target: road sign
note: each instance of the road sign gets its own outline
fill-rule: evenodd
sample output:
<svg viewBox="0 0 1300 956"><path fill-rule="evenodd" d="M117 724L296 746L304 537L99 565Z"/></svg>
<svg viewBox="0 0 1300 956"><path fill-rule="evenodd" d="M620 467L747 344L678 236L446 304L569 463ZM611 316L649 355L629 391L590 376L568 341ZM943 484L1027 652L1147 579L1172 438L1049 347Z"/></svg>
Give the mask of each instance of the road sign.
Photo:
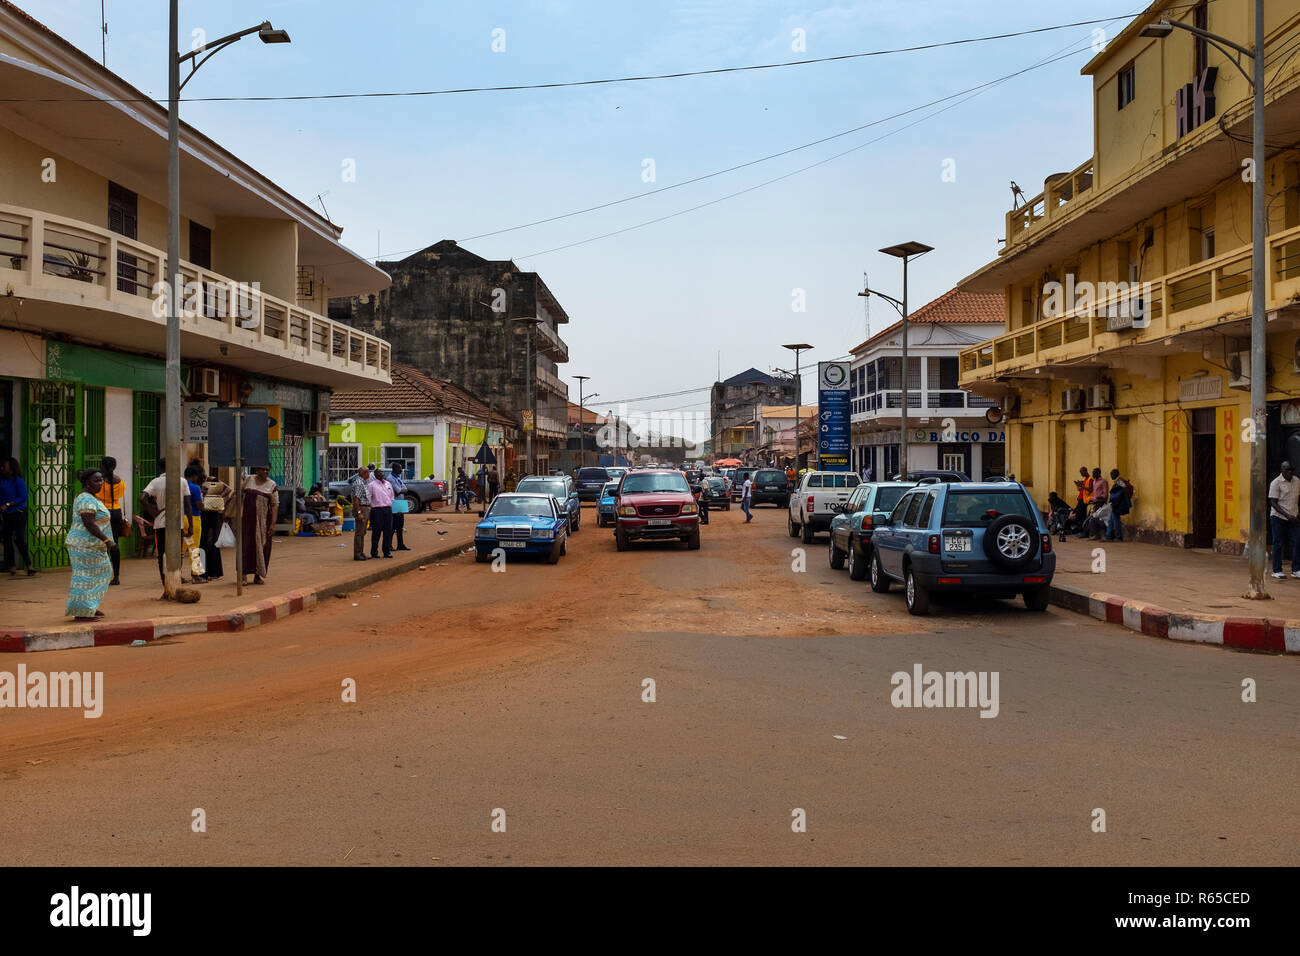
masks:
<svg viewBox="0 0 1300 956"><path fill-rule="evenodd" d="M850 362L819 362L818 367L818 394L819 410L818 455L820 470L849 470L850 434L850 400L849 377Z"/></svg>

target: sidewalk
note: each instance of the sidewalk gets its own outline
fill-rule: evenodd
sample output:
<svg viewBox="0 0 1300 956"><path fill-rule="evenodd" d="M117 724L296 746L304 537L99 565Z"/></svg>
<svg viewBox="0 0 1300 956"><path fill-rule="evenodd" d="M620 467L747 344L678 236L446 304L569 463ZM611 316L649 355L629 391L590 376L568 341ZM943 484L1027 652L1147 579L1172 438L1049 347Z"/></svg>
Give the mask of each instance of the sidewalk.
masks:
<svg viewBox="0 0 1300 956"><path fill-rule="evenodd" d="M409 552L394 552L394 558L353 562L353 533L330 537L275 536L266 585L245 587L237 597L233 549L222 550L225 575L220 581L196 586L202 595L200 603L187 605L158 599L162 591L155 558L122 560L121 586L110 587L101 607L106 617L95 624L74 622L63 614L71 575L69 568L43 572L32 577L0 575L0 653L121 644L193 632L246 630L302 610L335 593L351 591L383 579L454 556L472 544L476 514L437 513L406 516L405 537Z"/></svg>
<svg viewBox="0 0 1300 956"><path fill-rule="evenodd" d="M1052 603L1149 635L1261 651L1300 653L1300 579L1265 579L1272 601L1245 600L1248 572L1246 558L1130 542L1084 541L1072 537L1064 543L1053 541L1058 558L1052 589ZM1100 557L1094 557L1094 549L1103 549ZM1283 569L1290 574L1289 562Z"/></svg>

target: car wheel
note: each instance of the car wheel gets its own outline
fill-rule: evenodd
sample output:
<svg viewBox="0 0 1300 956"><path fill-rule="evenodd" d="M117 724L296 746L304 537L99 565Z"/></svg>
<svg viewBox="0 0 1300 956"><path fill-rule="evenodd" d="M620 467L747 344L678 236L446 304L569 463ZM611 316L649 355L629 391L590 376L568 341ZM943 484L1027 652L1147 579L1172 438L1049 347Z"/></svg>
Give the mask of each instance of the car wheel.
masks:
<svg viewBox="0 0 1300 956"><path fill-rule="evenodd" d="M695 530L686 540L688 550L699 550L701 543L701 533L697 527Z"/></svg>
<svg viewBox="0 0 1300 956"><path fill-rule="evenodd" d="M1046 610L1050 603L1050 585L1043 585L1024 592L1023 597L1026 608L1032 611L1041 612Z"/></svg>
<svg viewBox="0 0 1300 956"><path fill-rule="evenodd" d="M812 527L809 523L806 522L801 525L801 539L804 544L811 544L814 540L814 531Z"/></svg>
<svg viewBox="0 0 1300 956"><path fill-rule="evenodd" d="M838 548L835 543L833 535L832 535L828 550L830 567L835 570L839 570L844 567L846 555L844 551Z"/></svg>
<svg viewBox="0 0 1300 956"><path fill-rule="evenodd" d="M799 536L799 529L795 524L792 517L788 514L788 532L790 537L794 538Z"/></svg>
<svg viewBox="0 0 1300 956"><path fill-rule="evenodd" d="M560 553L562 556L567 554L567 535L566 538L561 540L560 547Z"/></svg>
<svg viewBox="0 0 1300 956"><path fill-rule="evenodd" d="M847 559L849 576L851 580L860 581L866 578L868 571L868 561L860 543L856 543L850 537Z"/></svg>
<svg viewBox="0 0 1300 956"><path fill-rule="evenodd" d="M983 548L990 561L1004 571L1015 573L1025 570L1034 562L1039 550L1038 529L1031 520L1016 514L1008 514L995 518L986 528L983 539Z"/></svg>
<svg viewBox="0 0 1300 956"><path fill-rule="evenodd" d="M476 549L476 555L475 559L476 563L487 563L490 559L489 553Z"/></svg>
<svg viewBox="0 0 1300 956"><path fill-rule="evenodd" d="M872 590L877 593L886 593L890 590L891 582L889 578L884 573L879 561L877 553L873 550L870 559L870 581Z"/></svg>
<svg viewBox="0 0 1300 956"><path fill-rule="evenodd" d="M628 546L628 541L625 533L620 527L615 529L616 550L620 552L627 550Z"/></svg>
<svg viewBox="0 0 1300 956"><path fill-rule="evenodd" d="M912 615L920 616L928 614L930 596L928 591L918 583L910 565L905 571L905 582L906 604L909 611Z"/></svg>
<svg viewBox="0 0 1300 956"><path fill-rule="evenodd" d="M546 560L548 564L557 564L562 553L562 541L556 541L547 555Z"/></svg>
<svg viewBox="0 0 1300 956"><path fill-rule="evenodd" d="M421 513L424 509L418 496L412 492L406 492L403 496L408 504L408 513L413 514Z"/></svg>

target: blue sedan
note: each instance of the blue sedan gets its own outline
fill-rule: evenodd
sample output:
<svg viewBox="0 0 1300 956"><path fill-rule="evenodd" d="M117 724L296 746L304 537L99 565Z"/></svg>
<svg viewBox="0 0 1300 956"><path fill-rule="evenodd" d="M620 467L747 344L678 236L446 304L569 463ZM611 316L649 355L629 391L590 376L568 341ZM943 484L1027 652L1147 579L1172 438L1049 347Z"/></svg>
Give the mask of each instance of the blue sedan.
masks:
<svg viewBox="0 0 1300 956"><path fill-rule="evenodd" d="M497 548L506 554L544 554L548 563L556 564L567 549L568 518L551 494L502 493L495 498L475 529L476 562L490 561Z"/></svg>
<svg viewBox="0 0 1300 956"><path fill-rule="evenodd" d="M615 496L618 486L618 481L610 481L604 485L597 502L597 520L598 528L615 525Z"/></svg>

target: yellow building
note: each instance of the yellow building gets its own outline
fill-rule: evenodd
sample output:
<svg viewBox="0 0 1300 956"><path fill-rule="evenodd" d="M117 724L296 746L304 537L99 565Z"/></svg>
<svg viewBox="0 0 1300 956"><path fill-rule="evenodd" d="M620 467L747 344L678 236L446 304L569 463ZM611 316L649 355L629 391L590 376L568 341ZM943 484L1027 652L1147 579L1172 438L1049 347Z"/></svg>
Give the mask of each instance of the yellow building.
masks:
<svg viewBox="0 0 1300 956"><path fill-rule="evenodd" d="M1094 155L1070 171L1046 177L1043 192L1008 212L1000 256L959 284L965 291L1005 293L1008 332L960 353L962 387L999 399L1007 420L1008 470L1025 483L1042 506L1052 490L1073 502L1079 466L1117 468L1137 486L1133 512L1127 520L1141 539L1240 553L1248 525L1250 374L1268 374L1268 472L1274 476L1283 457L1300 458L1300 186L1300 0L1268 0L1266 18L1268 160L1264 175L1269 199L1267 288L1268 370L1250 369L1252 90L1245 78L1219 49L1179 29L1165 39L1142 38L1141 28L1160 19L1180 20L1254 48L1253 4L1238 0L1154 2L1082 69L1093 83Z"/></svg>
<svg viewBox="0 0 1300 956"><path fill-rule="evenodd" d="M309 485L323 474L330 392L390 383L390 343L327 317L329 297L380 291L390 277L340 243L341 229L203 134L182 123L180 268L186 284L181 319L184 408L166 408L165 395L167 136L167 110L5 0L0 0L0 458L18 458L29 488L28 540L38 566L62 565L76 471L112 455L126 484L127 518L141 489L154 475L168 416L181 418L187 458L206 460L206 409L215 404L258 406L271 410L271 474L282 486Z"/></svg>

